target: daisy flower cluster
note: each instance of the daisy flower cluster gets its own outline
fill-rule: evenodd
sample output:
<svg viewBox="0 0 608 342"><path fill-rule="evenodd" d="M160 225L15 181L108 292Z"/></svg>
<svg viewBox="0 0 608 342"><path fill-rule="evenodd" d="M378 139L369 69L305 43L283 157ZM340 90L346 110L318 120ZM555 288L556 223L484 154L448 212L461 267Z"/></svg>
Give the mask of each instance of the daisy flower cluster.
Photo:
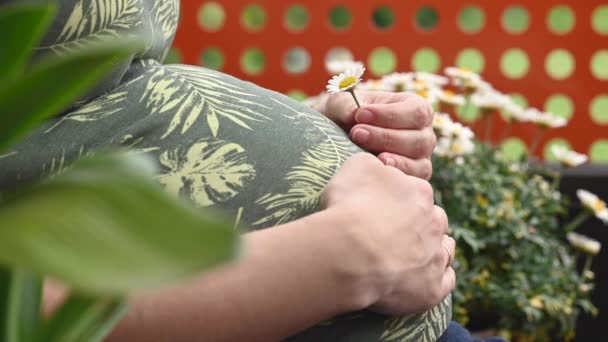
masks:
<svg viewBox="0 0 608 342"><path fill-rule="evenodd" d="M593 273L590 269L593 257L601 251L601 242L576 231L588 219L596 218L608 226L608 209L606 202L591 192L581 189L576 192L582 209L569 224L562 225L555 217L568 210L558 187L563 169L578 167L590 161L588 156L562 146L551 146L550 153L558 163L556 172L525 158L513 163L493 145L498 134L493 134L493 125L497 116L505 122L500 139L506 139L514 125L533 125L537 130L528 152L532 157L546 131L567 126L567 120L551 113L521 105L510 96L496 89L478 74L466 68L447 67L442 75L423 72L396 72L377 79L363 79L365 68L363 62L344 59L327 62L326 67L331 76L325 92L304 102L311 107L321 110L332 93L349 92L358 106L357 93L361 91L375 91L417 94L430 103L435 111L432 125L437 138L433 161L435 172L431 182L437 190L440 205L444 207L454 225L454 233L462 250L470 251L457 253L458 271L480 286L472 293L470 287L459 288L455 309L458 318L467 317L466 305L473 297L479 302L495 303L494 296L502 298L499 292L506 278L512 284L530 285L538 281L531 275L539 271L522 271L519 264L530 264L529 270L537 266L543 269L542 279L549 279L555 286L540 292L535 290L539 284L527 290L520 290L513 302L500 308L519 322L524 311L526 324L566 320L576 322L574 313L576 306L587 307L591 313L594 309L588 294L593 288ZM484 125L466 126L457 119L463 114L475 113ZM581 253L586 257L583 271L579 275L574 262L580 255L573 252ZM577 288L578 292L564 293L563 288ZM505 288L506 296L512 296L512 288ZM497 265L478 261L494 259ZM516 274L511 268L516 266L520 269ZM528 316L534 310L536 318Z"/></svg>

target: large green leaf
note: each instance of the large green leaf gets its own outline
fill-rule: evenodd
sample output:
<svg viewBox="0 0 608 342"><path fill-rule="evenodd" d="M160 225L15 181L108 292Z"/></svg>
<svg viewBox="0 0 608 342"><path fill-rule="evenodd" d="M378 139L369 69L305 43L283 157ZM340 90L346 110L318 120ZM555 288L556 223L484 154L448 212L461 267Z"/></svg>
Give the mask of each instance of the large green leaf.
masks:
<svg viewBox="0 0 608 342"><path fill-rule="evenodd" d="M127 304L123 299L114 297L95 297L79 295L71 295L59 310L46 325L39 339L40 341L51 342L93 342L102 340L111 330L116 323L122 318L127 311Z"/></svg>
<svg viewBox="0 0 608 342"><path fill-rule="evenodd" d="M121 42L117 43L101 43L94 47L88 47L76 53L65 56L55 56L33 67L22 77L12 82L0 85L0 152L5 149L43 120L58 113L70 105L81 96L104 75L136 49L140 48L140 44L132 42Z"/></svg>
<svg viewBox="0 0 608 342"><path fill-rule="evenodd" d="M55 12L55 7L50 4L42 5L21 4L17 5L11 5L0 8L0 40L2 47L0 50L0 82L11 80L22 73L34 46L38 43L49 24Z"/></svg>
<svg viewBox="0 0 608 342"><path fill-rule="evenodd" d="M39 330L40 320L40 310L42 279L38 276L21 270L1 268L0 271L0 341L32 341Z"/></svg>
<svg viewBox="0 0 608 342"><path fill-rule="evenodd" d="M165 193L152 179L154 168L143 156L121 153L104 155L79 161L69 170L48 181L7 200L0 208L0 262L19 266L58 278L85 292L120 293L138 288L164 285L175 279L194 275L203 268L230 259L235 253L238 235L232 228L232 223L212 212L197 210Z"/></svg>

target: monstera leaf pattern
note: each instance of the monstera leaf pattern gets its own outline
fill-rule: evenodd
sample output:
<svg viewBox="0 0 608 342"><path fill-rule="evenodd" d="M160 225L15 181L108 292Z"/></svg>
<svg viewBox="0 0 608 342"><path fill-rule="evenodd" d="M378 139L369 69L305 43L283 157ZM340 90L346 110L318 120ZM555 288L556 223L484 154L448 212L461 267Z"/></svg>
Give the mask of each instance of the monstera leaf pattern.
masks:
<svg viewBox="0 0 608 342"><path fill-rule="evenodd" d="M47 48L56 53L63 53L77 49L93 42L106 41L123 36L141 25L143 17L142 10L142 0L79 0L74 2L73 8L62 29L56 41L51 45L43 48Z"/></svg>
<svg viewBox="0 0 608 342"><path fill-rule="evenodd" d="M162 66L154 63L155 73L151 78L142 99L152 115L169 113L173 115L168 128L162 137L166 137L177 129L183 134L188 130L200 119L205 119L213 135L217 136L221 126L220 118L226 118L244 129L252 130L250 123L268 120L261 112L268 108L256 102L256 95L244 91L237 85L227 82L220 73L201 68L178 66Z"/></svg>
<svg viewBox="0 0 608 342"><path fill-rule="evenodd" d="M160 163L168 170L158 177L159 182L171 193L188 198L202 207L224 202L235 196L255 178L255 170L253 165L248 161L245 150L239 145L219 140L209 139L203 139L187 149L177 149L171 152L167 151L160 155Z"/></svg>
<svg viewBox="0 0 608 342"><path fill-rule="evenodd" d="M280 95L207 69L178 65L164 66L159 63L162 53L169 48L178 20L179 0L61 0L60 15L53 32L56 36L54 42L47 41L39 50L63 53L93 42L135 33L142 28L150 30L152 39L146 52L135 56L133 62L124 62L125 72L117 74L116 82L76 104L69 112L51 120L12 151L0 156L0 193L20 182L60 171L75 159L111 145L135 150L155 158L160 166L158 181L169 193L188 199L199 207L213 206L234 213L236 226L245 221L250 229L261 229L288 222L319 210L319 196L326 184L349 157L360 151L339 128L319 113ZM448 325L451 305L448 297L443 303L423 314L405 317L388 317L364 311L337 317L293 337L289 341L325 341L384 342L435 341Z"/></svg>

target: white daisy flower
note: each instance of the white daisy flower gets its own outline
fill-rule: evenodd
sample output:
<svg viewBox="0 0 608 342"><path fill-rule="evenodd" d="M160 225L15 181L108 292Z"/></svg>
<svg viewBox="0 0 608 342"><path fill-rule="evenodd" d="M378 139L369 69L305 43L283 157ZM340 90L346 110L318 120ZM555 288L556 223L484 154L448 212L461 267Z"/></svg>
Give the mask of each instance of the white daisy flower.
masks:
<svg viewBox="0 0 608 342"><path fill-rule="evenodd" d="M514 122L524 122L529 121L529 116L526 115L526 110L518 104L513 101L507 97L503 106L503 110L504 116L507 121Z"/></svg>
<svg viewBox="0 0 608 342"><path fill-rule="evenodd" d="M473 94L471 99L472 103L483 111L491 112L499 110L504 106L507 101L506 96L495 90L491 89Z"/></svg>
<svg viewBox="0 0 608 342"><path fill-rule="evenodd" d="M334 76L328 83L326 88L329 93L337 93L346 91L350 91L356 87L360 82L365 69L362 65L355 65L349 69L339 75Z"/></svg>
<svg viewBox="0 0 608 342"><path fill-rule="evenodd" d="M446 75L447 75L453 78L463 80L470 80L474 79L479 78L479 75L473 72L469 69L468 68L456 67L447 67L444 71Z"/></svg>
<svg viewBox="0 0 608 342"><path fill-rule="evenodd" d="M359 84L358 88L362 90L371 91L393 91L392 89L388 87L386 83L381 80L373 79L372 80L368 80Z"/></svg>
<svg viewBox="0 0 608 342"><path fill-rule="evenodd" d="M571 245L576 248L587 254L596 255L600 252L601 248L601 244L599 241L577 233L568 233L567 238Z"/></svg>
<svg viewBox="0 0 608 342"><path fill-rule="evenodd" d="M397 92L402 92L412 90L412 84L414 80L414 74L410 73L393 73L384 77L383 77L382 81L386 89L390 91Z"/></svg>
<svg viewBox="0 0 608 342"><path fill-rule="evenodd" d="M475 143L470 139L457 139L446 137L442 137L438 139L438 141L434 153L439 156L454 157L466 155L473 153L475 149Z"/></svg>
<svg viewBox="0 0 608 342"><path fill-rule="evenodd" d="M436 130L443 132L446 126L451 123L453 122L449 114L443 113L435 113L434 117L433 118L433 128Z"/></svg>
<svg viewBox="0 0 608 342"><path fill-rule="evenodd" d="M436 104L439 98L440 93L441 91L440 89L433 86L430 87L426 89L420 89L413 92L414 93L422 97L426 100L432 105Z"/></svg>
<svg viewBox="0 0 608 342"><path fill-rule="evenodd" d="M529 121L533 122L539 126L546 129L551 128L558 128L566 126L568 122L565 118L558 117L551 113L546 112L542 112L535 108L531 108L526 111L525 115L529 118Z"/></svg>
<svg viewBox="0 0 608 342"><path fill-rule="evenodd" d="M567 167L576 167L586 163L588 159L587 155L578 153L561 146L555 145L551 147L551 151L558 161Z"/></svg>
<svg viewBox="0 0 608 342"><path fill-rule="evenodd" d="M435 86L440 87L446 86L449 82L449 79L445 77L436 74L424 72L416 72L415 75L415 79L418 80L431 84Z"/></svg>
<svg viewBox="0 0 608 342"><path fill-rule="evenodd" d="M601 220L606 224L608 224L608 209L605 202L598 197L594 194L588 191L582 189L578 189L576 194L579 199L585 208L591 211L597 218Z"/></svg>
<svg viewBox="0 0 608 342"><path fill-rule="evenodd" d="M465 104L465 100L464 96L460 95L457 94L450 90L442 90L439 96L439 102L447 104L453 106L461 106Z"/></svg>
<svg viewBox="0 0 608 342"><path fill-rule="evenodd" d="M357 68L363 68L364 66L363 62L358 61L339 59L334 59L326 62L326 69L330 74L335 75L346 72L347 70Z"/></svg>

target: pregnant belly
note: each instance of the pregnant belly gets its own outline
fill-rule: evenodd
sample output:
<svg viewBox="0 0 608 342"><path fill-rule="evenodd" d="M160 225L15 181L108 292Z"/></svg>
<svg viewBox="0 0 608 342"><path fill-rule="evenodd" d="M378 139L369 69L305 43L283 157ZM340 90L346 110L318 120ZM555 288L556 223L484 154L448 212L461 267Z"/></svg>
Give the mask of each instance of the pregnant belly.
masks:
<svg viewBox="0 0 608 342"><path fill-rule="evenodd" d="M319 113L276 93L213 71L189 66L163 66L153 61L141 61L134 64L119 87L74 111L52 121L33 134L15 151L4 157L0 156L3 180L29 179L53 171L90 150L111 145L121 145L148 154L158 161L161 168L157 180L168 192L189 200L198 207L212 207L229 213L243 229L264 229L294 220L319 210L319 197L322 190L344 161L359 151L343 131ZM293 337L292 341L389 341L434 341L446 328L451 316L450 298L426 313L409 317L389 317L366 311L346 315L321 324Z"/></svg>

